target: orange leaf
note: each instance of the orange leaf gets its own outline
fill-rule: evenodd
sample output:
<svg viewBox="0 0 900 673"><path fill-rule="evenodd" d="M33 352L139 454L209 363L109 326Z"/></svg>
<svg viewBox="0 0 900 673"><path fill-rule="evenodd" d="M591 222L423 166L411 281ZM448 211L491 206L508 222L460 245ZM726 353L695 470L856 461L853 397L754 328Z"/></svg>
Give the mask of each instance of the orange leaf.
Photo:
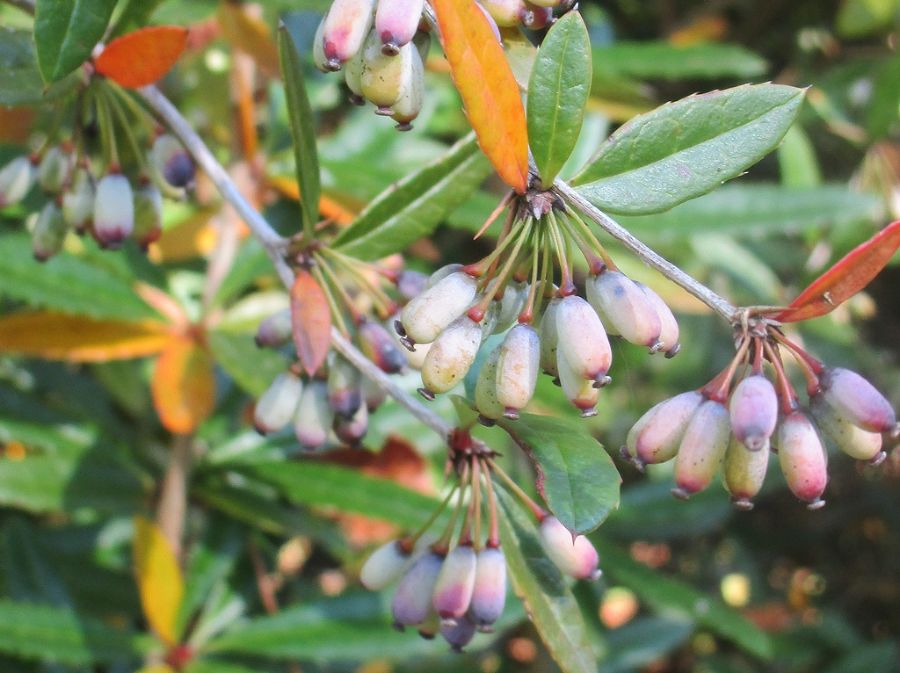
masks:
<svg viewBox="0 0 900 673"><path fill-rule="evenodd" d="M782 322L794 322L825 315L868 285L890 260L900 244L900 221L895 221L867 241L857 247L842 258L812 283L790 304L789 308L773 317Z"/></svg>
<svg viewBox="0 0 900 673"><path fill-rule="evenodd" d="M136 577L142 606L145 617L152 628L167 645L172 646L177 642L176 619L183 595L183 577L176 558L169 543L159 528L153 521L141 516L134 516L134 527L133 553Z"/></svg>
<svg viewBox="0 0 900 673"><path fill-rule="evenodd" d="M120 37L107 44L104 50L96 60L95 65L98 72L126 88L137 88L153 84L165 75L177 61L186 46L188 29L178 26L155 26L140 29Z"/></svg>
<svg viewBox="0 0 900 673"><path fill-rule="evenodd" d="M483 12L473 0L433 0L433 5L440 29L442 46L449 62L452 76L463 101L469 121L475 131L480 146L503 180L520 194L526 192L528 177L528 150L525 112L515 78L506 60L503 50Z"/></svg>
<svg viewBox="0 0 900 673"><path fill-rule="evenodd" d="M215 402L215 382L212 359L206 350L190 337L180 336L171 337L156 364L151 383L152 398L163 425L171 432L185 434L193 432L212 412Z"/></svg>
<svg viewBox="0 0 900 673"><path fill-rule="evenodd" d="M297 273L291 292L291 309L293 336L298 357L308 375L312 376L324 363L330 346L331 332L331 315L327 298L321 286L308 271L301 269Z"/></svg>
<svg viewBox="0 0 900 673"><path fill-rule="evenodd" d="M273 77L278 77L280 72L279 57L276 45L268 26L260 19L249 14L245 5L224 2L219 4L217 18L223 35L231 46L248 54L266 75Z"/></svg>
<svg viewBox="0 0 900 673"><path fill-rule="evenodd" d="M165 324L150 320L135 322L96 319L53 312L29 312L15 314L0 318L0 352L9 352L48 359L82 362L103 362L142 357L159 353L171 337Z"/></svg>

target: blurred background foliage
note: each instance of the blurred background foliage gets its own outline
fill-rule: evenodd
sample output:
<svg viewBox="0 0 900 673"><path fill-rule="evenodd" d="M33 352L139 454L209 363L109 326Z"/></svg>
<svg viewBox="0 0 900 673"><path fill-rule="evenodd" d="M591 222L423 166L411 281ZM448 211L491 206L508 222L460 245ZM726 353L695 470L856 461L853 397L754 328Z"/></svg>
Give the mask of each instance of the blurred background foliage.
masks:
<svg viewBox="0 0 900 673"><path fill-rule="evenodd" d="M219 316L208 341L217 365L216 413L196 433L190 484L183 594L176 621L197 655L186 669L195 673L311 670L555 671L519 604L512 599L496 635L479 636L460 659L440 645L391 631L384 596L361 593L355 577L371 546L424 519L442 479L443 456L440 442L392 403L375 414L364 453L343 450L316 461L295 457L292 438L258 439L248 420L252 401L285 364L284 356L257 351L251 340L257 321L287 303L259 246L244 236L237 257L212 305ZM569 176L616 126L639 113L691 93L768 80L810 88L803 114L778 151L731 184L661 215L620 219L647 243L737 304L782 304L841 255L900 214L900 66L897 0L715 0L581 2L594 44L594 80L589 113ZM670 466L658 466L643 477L625 464L622 505L594 535L605 577L575 590L592 633L600 671L890 673L900 663L900 453L896 449L881 468L867 468L833 452L827 508L811 513L792 498L774 469L753 513L734 512L723 489L712 489L683 504L670 498ZM146 654L161 651L142 610L132 565L135 514L152 515L173 443L154 413L148 387L151 359L75 365L0 354L0 671L138 671ZM244 5L209 0L123 0L117 9L120 31L149 22L192 26L192 47L162 85L281 232L294 233L300 223L284 95L271 31L281 16L305 55L326 0L270 0ZM232 217L202 178L194 201L167 206L166 233L145 257L134 248L113 256L82 240L45 266L34 263L20 221L39 206L42 196L0 211L1 291L4 314L29 306L113 319L147 310L131 293L136 280L167 291L192 315L198 314L217 219ZM397 134L389 122L348 104L340 77L309 72L307 83L318 121L324 192L332 218L347 221L382 189L443 153L468 127L438 50L429 59L427 107L410 134ZM658 400L704 384L733 353L728 328L692 299L604 239L626 273L658 290L680 314L684 349L672 362L648 358L628 344L617 349L616 384L607 389L591 429L614 455L632 421ZM868 289L829 316L800 326L799 337L821 359L860 370L900 405L900 267L892 265ZM491 178L437 232L406 251L409 266L426 270L450 261L475 261L491 243L470 240L503 191ZM52 111L0 107L0 160L19 154ZM531 469L500 431L483 432L525 484ZM572 416L559 391L542 380L535 411ZM0 24L28 26L23 14L3 5ZM384 483L385 476L424 495Z"/></svg>

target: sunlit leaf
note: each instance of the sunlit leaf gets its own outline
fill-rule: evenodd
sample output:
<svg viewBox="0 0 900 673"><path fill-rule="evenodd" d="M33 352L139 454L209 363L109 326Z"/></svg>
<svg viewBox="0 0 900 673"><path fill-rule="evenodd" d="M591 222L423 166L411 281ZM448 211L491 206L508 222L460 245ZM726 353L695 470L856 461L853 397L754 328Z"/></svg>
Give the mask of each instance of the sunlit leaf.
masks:
<svg viewBox="0 0 900 673"><path fill-rule="evenodd" d="M895 221L886 227L876 235L847 254L812 283L791 303L788 309L774 316L776 320L784 322L794 322L825 315L867 286L892 258L900 244L900 221Z"/></svg>
<svg viewBox="0 0 900 673"><path fill-rule="evenodd" d="M184 589L183 579L179 565L170 545L157 525L152 521L142 516L135 516L134 521L134 533L133 548L135 571L142 605L145 617L153 629L167 645L177 643L176 620Z"/></svg>
<svg viewBox="0 0 900 673"><path fill-rule="evenodd" d="M464 104L469 121L476 133L480 146L504 181L519 193L525 193L528 180L528 152L525 114L516 80L505 59L503 50L482 10L472 0L435 0L432 4L436 13L443 48L449 62L453 78Z"/></svg>
<svg viewBox="0 0 900 673"><path fill-rule="evenodd" d="M186 434L194 431L210 415L215 405L215 382L212 358L206 350L193 339L182 336L172 336L169 340L156 363L151 383L151 389L154 405L162 423L170 432Z"/></svg>
<svg viewBox="0 0 900 673"><path fill-rule="evenodd" d="M301 269L297 273L291 292L291 312L294 342L299 360L307 374L311 376L324 364L330 346L331 332L331 317L329 305L324 290L308 271Z"/></svg>
<svg viewBox="0 0 900 673"><path fill-rule="evenodd" d="M178 26L153 26L140 29L116 39L108 44L95 63L98 72L127 88L137 88L153 84L165 75L177 61L186 46L188 32L186 28Z"/></svg>
<svg viewBox="0 0 900 673"><path fill-rule="evenodd" d="M35 4L35 40L39 65L45 82L50 83L57 81L77 68L90 56L92 50L102 37L117 0L38 0Z"/></svg>
<svg viewBox="0 0 900 673"><path fill-rule="evenodd" d="M222 34L232 47L248 54L266 75L273 77L277 77L279 73L279 53L269 27L260 19L250 15L242 4L229 2L219 2L216 16Z"/></svg>

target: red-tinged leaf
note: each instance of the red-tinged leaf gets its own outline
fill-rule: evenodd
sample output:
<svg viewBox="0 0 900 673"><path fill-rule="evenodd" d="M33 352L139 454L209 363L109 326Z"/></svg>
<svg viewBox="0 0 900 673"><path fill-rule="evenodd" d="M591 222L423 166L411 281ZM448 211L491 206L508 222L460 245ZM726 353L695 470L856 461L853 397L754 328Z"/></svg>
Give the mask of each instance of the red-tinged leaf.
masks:
<svg viewBox="0 0 900 673"><path fill-rule="evenodd" d="M188 30L180 26L154 26L137 30L114 40L107 45L95 63L98 72L126 88L137 88L153 84L165 75L176 62L185 48L187 42Z"/></svg>
<svg viewBox="0 0 900 673"><path fill-rule="evenodd" d="M825 315L868 285L890 260L900 245L900 221L895 221L871 238L847 254L812 283L791 303L787 309L773 317L782 322L795 322Z"/></svg>
<svg viewBox="0 0 900 673"><path fill-rule="evenodd" d="M182 434L192 433L212 412L215 402L215 383L213 361L208 352L192 338L179 335L171 338L157 361L151 383L151 389L154 406L163 424L170 432Z"/></svg>
<svg viewBox="0 0 900 673"><path fill-rule="evenodd" d="M475 131L481 148L503 180L520 194L526 191L528 179L528 144L525 112L515 78L506 60L503 50L483 12L474 0L433 0L433 5L440 29L442 46L449 62L452 76L463 101L469 121Z"/></svg>
<svg viewBox="0 0 900 673"><path fill-rule="evenodd" d="M331 332L331 314L326 294L314 277L308 271L300 269L297 273L291 292L291 309L293 337L298 357L305 371L311 376L324 364L330 346Z"/></svg>

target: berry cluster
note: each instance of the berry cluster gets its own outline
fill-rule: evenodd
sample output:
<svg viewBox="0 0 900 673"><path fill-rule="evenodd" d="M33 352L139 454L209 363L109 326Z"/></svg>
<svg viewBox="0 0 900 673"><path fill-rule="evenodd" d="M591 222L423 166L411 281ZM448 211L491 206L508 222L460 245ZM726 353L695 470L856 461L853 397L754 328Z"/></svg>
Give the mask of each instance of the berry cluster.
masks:
<svg viewBox="0 0 900 673"><path fill-rule="evenodd" d="M582 535L575 536L556 519L537 505L515 485L495 461L493 453L472 439L468 432L457 429L450 438L450 469L457 479L445 499L423 527L414 534L386 543L371 555L361 570L360 581L371 590L380 590L397 581L392 604L392 612L396 628L415 627L423 638L432 638L439 632L455 651L461 651L477 631L490 632L503 610L506 597L506 563L499 537L494 477L502 479L536 517L541 541L548 556L562 572L576 579L596 579L599 575L597 549ZM456 505L440 537L434 542L426 542L426 533L454 498ZM482 508L487 510L487 534L482 536Z"/></svg>
<svg viewBox="0 0 900 673"><path fill-rule="evenodd" d="M559 199L547 192L530 195L512 206L495 250L481 261L466 266L451 265L437 271L427 282L423 291L405 306L394 325L405 347L422 357L422 395L428 398L451 389L463 379L475 361L481 345L488 335L506 332L503 342L492 351L478 375L474 401L484 423L503 417L515 419L532 398L540 369L552 376L584 417L595 414L601 388L610 382L612 351L608 335L618 335L631 343L647 347L651 353L664 352L669 358L679 351L679 329L672 312L656 293L621 273L587 225ZM590 271L585 283L585 297L579 296L573 278L572 248L579 249Z"/></svg>
<svg viewBox="0 0 900 673"><path fill-rule="evenodd" d="M770 452L776 452L782 472L792 492L812 510L825 505L822 496L827 483L827 454L820 432L829 437L839 449L854 458L876 465L885 460L884 437L896 439L900 430L892 405L862 376L844 368L828 368L786 337L776 321L748 317L739 328L737 353L729 366L702 389L683 393L654 406L638 420L629 433L622 454L639 468L675 458L675 495L683 499L708 487L720 467L734 504L741 509L752 509L752 499L760 491L768 468ZM782 350L791 355L805 375L809 404L804 410L783 366ZM766 363L775 382L765 375Z"/></svg>

